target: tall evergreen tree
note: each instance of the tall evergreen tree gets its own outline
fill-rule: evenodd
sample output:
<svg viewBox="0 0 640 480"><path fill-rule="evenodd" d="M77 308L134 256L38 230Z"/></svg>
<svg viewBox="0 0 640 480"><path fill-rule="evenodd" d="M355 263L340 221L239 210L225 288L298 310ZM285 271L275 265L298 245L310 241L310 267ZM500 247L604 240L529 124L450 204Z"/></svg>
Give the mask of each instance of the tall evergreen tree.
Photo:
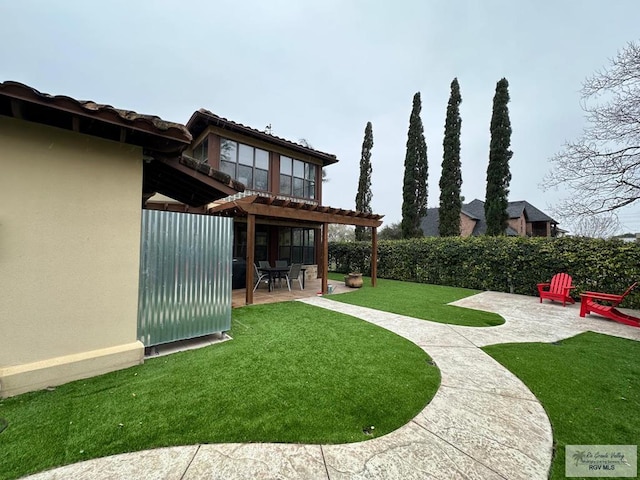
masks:
<svg viewBox="0 0 640 480"><path fill-rule="evenodd" d="M373 135L371 122L367 122L365 129L360 162L360 172L358 190L355 200L355 206L357 211L371 213L371 202L372 198L371 183L372 168L371 161L371 150L373 146ZM355 237L356 241L367 240L369 237L366 227L355 226Z"/></svg>
<svg viewBox="0 0 640 480"><path fill-rule="evenodd" d="M462 204L461 195L461 188L462 182L461 171L460 148L461 119L459 111L459 107L462 101L458 80L455 77L451 84L451 91L447 109L444 129L443 152L443 158L440 182L439 225L439 236L460 236L460 216Z"/></svg>
<svg viewBox="0 0 640 480"><path fill-rule="evenodd" d="M420 116L421 108L421 102L420 91L413 96L413 107L410 117L406 153L404 167L403 196L401 230L403 238L419 237L423 235L420 225L421 218L425 216L427 211L427 180L428 176L427 147L425 140L423 126Z"/></svg>
<svg viewBox="0 0 640 480"><path fill-rule="evenodd" d="M509 185L511 178L509 162L513 154L509 149L512 130L509 117L508 104L509 100L508 81L503 77L497 84L493 102L493 110L490 129L491 134L485 203L485 213L488 235L504 235L508 224L508 215L507 211L508 203Z"/></svg>

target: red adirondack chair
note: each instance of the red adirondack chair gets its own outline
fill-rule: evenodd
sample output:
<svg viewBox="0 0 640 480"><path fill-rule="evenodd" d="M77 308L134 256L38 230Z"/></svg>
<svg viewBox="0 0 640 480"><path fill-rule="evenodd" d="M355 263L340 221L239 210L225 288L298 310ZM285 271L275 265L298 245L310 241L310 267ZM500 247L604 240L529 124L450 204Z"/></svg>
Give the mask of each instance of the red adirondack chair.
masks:
<svg viewBox="0 0 640 480"><path fill-rule="evenodd" d="M576 302L574 300L570 295L570 290L576 287L572 287L572 277L565 273L559 273L554 275L550 283L541 283L537 284L541 303L544 298L554 301L561 301L564 307L567 301L572 304Z"/></svg>
<svg viewBox="0 0 640 480"><path fill-rule="evenodd" d="M585 317L586 314L594 313L618 322L631 326L640 327L640 318L635 317L621 312L615 308L619 305L628 294L638 285L636 281L621 295L596 292L587 292L581 293L581 302L580 317Z"/></svg>

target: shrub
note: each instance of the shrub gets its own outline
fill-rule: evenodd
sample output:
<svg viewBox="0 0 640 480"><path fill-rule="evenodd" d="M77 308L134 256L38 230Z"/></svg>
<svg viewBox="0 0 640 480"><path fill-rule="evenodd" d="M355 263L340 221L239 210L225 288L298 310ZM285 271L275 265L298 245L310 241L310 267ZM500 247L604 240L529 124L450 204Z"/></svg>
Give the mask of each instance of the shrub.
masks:
<svg viewBox="0 0 640 480"><path fill-rule="evenodd" d="M481 236L477 237L429 237L417 239L390 241L379 241L378 246L378 276L382 278L531 295L537 295L536 283L549 281L556 272L568 272L573 278L575 288L572 294L577 300L581 291L600 291L612 293L621 293L633 282L640 279L640 244L609 240L574 237L552 239L544 238L500 237ZM370 242L351 242L347 243L329 243L329 263L335 271L345 273L358 271L370 276L371 246ZM632 308L640 308L640 289L628 296L623 305Z"/></svg>

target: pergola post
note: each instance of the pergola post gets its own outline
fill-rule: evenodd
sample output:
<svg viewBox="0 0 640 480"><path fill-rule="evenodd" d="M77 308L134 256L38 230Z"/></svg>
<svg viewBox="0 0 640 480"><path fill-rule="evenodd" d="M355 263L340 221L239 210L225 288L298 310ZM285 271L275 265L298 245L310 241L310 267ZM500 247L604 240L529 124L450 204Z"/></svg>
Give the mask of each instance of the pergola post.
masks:
<svg viewBox="0 0 640 480"><path fill-rule="evenodd" d="M247 241L246 264L246 304L248 305L253 304L254 273L255 251L255 215L251 214L247 214Z"/></svg>
<svg viewBox="0 0 640 480"><path fill-rule="evenodd" d="M322 262L323 268L322 281L322 285L321 289L324 296L328 293L328 274L329 270L328 265L328 231L329 223L323 223L322 234Z"/></svg>
<svg viewBox="0 0 640 480"><path fill-rule="evenodd" d="M377 283L377 227L372 227L372 244L371 267L371 283L374 288Z"/></svg>

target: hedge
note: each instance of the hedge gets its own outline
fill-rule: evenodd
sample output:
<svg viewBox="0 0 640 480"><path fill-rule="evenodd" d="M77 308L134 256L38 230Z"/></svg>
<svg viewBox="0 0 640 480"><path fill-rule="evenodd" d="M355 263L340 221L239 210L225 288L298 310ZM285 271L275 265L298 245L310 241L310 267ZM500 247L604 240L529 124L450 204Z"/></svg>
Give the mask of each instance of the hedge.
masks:
<svg viewBox="0 0 640 480"><path fill-rule="evenodd" d="M555 273L566 272L572 276L575 287L572 296L578 301L580 291L598 291L612 293L623 293L632 282L640 281L640 244L611 240L570 237L553 239L543 238L501 237L480 236L463 238L457 237L430 237L408 240L382 241L378 243L378 277L398 280L531 295L537 295L537 283L548 282ZM371 242L338 242L329 244L329 265L332 270L343 273L357 271L370 276ZM640 287L625 299L623 306L640 309Z"/></svg>

